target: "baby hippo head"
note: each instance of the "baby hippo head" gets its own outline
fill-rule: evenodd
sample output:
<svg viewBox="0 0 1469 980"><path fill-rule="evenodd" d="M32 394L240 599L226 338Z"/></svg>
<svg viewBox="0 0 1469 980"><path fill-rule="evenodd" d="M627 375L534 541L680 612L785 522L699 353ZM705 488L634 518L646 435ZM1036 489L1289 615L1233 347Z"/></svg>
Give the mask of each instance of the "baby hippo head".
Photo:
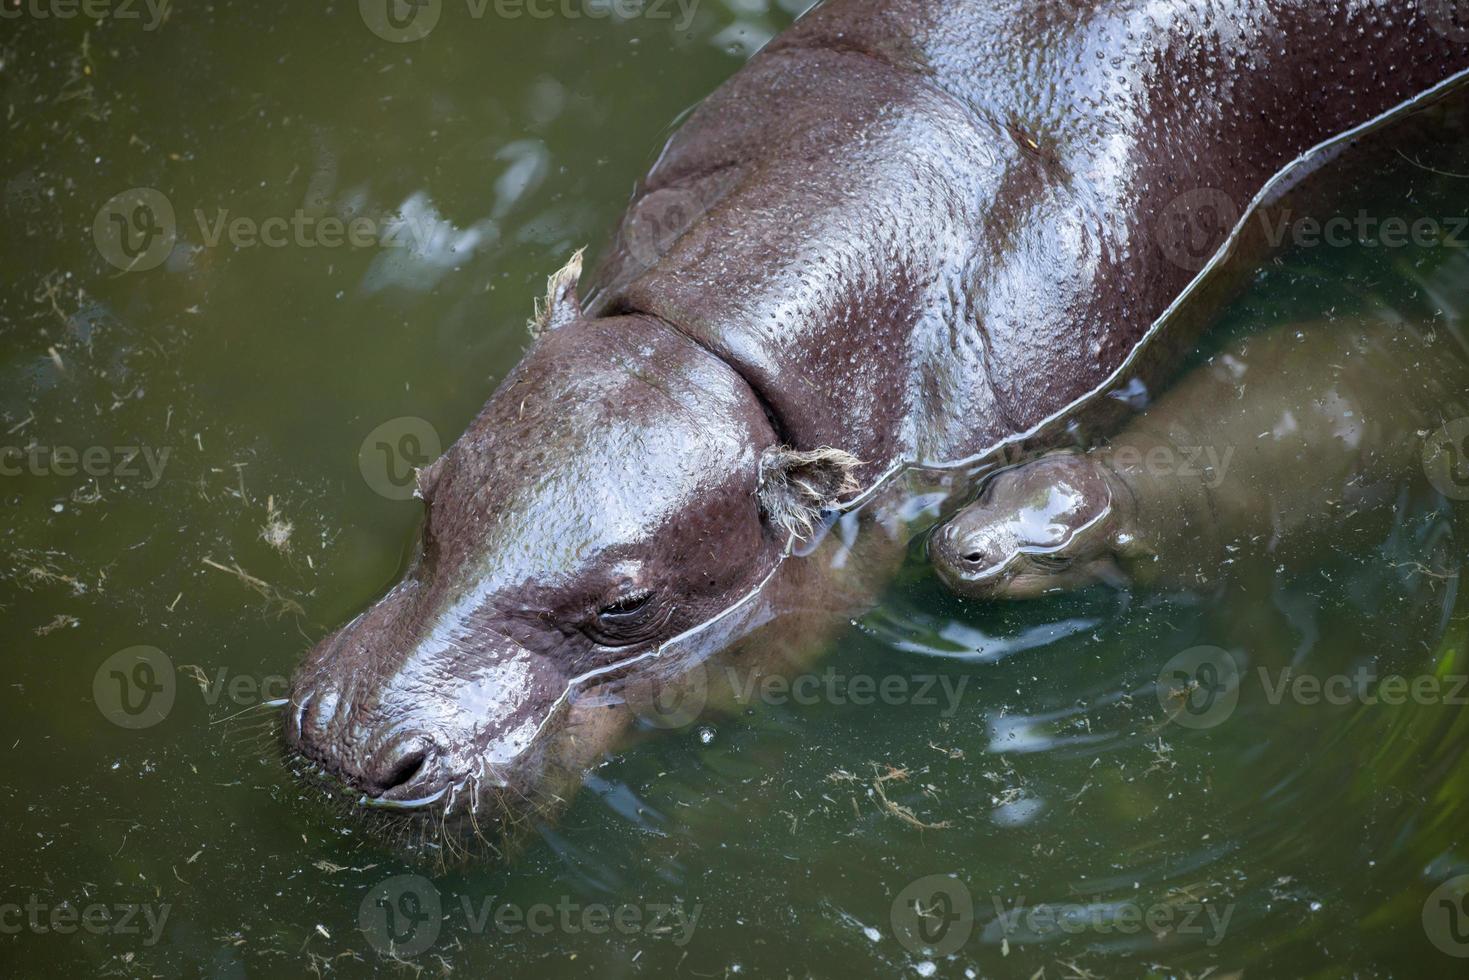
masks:
<svg viewBox="0 0 1469 980"><path fill-rule="evenodd" d="M934 532L929 543L929 556L938 574L951 590L967 597L991 599L1025 599L1102 582L1117 583L1122 576L1116 560L1125 541L1121 532L1126 493L1100 461L1081 452L1057 452L998 473L984 487L979 497Z"/></svg>
<svg viewBox="0 0 1469 980"><path fill-rule="evenodd" d="M665 641L704 623L759 586L781 560L790 537L850 486L852 460L843 453L785 450L751 387L722 361L661 320L633 315L553 323L450 450L419 475L425 512L417 555L402 580L370 609L314 646L293 680L284 723L287 746L328 786L346 790L353 803L465 839L492 826L500 836L536 809L558 804L636 716L607 686L631 685L650 663L672 675L654 652Z"/></svg>

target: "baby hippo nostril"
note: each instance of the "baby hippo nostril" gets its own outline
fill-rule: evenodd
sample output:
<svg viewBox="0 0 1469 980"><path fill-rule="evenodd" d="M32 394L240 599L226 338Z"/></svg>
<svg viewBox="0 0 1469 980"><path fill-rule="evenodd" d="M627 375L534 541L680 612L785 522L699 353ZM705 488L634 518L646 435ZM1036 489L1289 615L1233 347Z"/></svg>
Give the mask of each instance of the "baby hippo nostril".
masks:
<svg viewBox="0 0 1469 980"><path fill-rule="evenodd" d="M950 564L959 565L984 563L986 556L974 541L965 540L965 535L952 522L940 528L932 539L933 560L941 564Z"/></svg>

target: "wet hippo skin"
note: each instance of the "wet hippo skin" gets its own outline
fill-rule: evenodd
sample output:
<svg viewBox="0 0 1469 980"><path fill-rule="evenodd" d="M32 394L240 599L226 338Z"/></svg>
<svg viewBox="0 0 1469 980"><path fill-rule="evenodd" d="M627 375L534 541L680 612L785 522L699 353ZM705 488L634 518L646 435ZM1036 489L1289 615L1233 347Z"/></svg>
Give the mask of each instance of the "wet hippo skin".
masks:
<svg viewBox="0 0 1469 980"><path fill-rule="evenodd" d="M815 645L904 552L895 524L864 554L820 561L791 553L789 544L897 461L967 456L1065 406L1113 370L1193 273L1191 255L1166 254L1154 230L1181 194L1210 188L1242 204L1283 164L1324 138L1369 119L1469 67L1469 52L1418 2L1140 2L1136 0L834 0L811 11L704 102L674 136L632 203L582 309L573 268L553 279L538 339L463 435L419 480L426 511L420 554L387 597L313 647L295 677L284 720L291 752L362 805L398 810L443 832L510 823L564 804L582 774L637 722L624 697L572 697L648 680L676 686L694 676L668 648L756 660Z"/></svg>
<svg viewBox="0 0 1469 980"><path fill-rule="evenodd" d="M968 455L1043 418L1104 378L1195 273L1162 250L1157 233L1163 220L1211 222L1212 214L1167 211L1184 193L1213 188L1242 208L1269 177L1300 153L1468 66L1469 46L1438 32L1438 9L1414 2L1210 2L837 0L814 9L707 100L674 137L629 211L623 235L647 212L703 213L650 270L624 248L608 260L604 308L640 310L663 317L736 365L799 443L840 445L870 463L869 475L899 457L940 461Z"/></svg>

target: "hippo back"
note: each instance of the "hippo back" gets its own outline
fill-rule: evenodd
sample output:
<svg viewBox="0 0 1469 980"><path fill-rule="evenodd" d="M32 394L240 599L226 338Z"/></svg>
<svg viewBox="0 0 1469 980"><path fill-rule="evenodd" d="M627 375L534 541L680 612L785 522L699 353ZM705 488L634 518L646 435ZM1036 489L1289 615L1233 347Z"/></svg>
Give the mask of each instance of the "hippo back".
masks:
<svg viewBox="0 0 1469 980"><path fill-rule="evenodd" d="M969 457L1057 412L1104 381L1205 264L1247 203L1280 169L1308 148L1379 115L1469 67L1469 47L1432 0L1358 0L1340 5L1294 0L832 0L811 11L701 105L676 134L637 193L598 276L597 311L643 313L663 319L722 357L746 377L791 445L839 445L865 460L869 478L897 463Z"/></svg>

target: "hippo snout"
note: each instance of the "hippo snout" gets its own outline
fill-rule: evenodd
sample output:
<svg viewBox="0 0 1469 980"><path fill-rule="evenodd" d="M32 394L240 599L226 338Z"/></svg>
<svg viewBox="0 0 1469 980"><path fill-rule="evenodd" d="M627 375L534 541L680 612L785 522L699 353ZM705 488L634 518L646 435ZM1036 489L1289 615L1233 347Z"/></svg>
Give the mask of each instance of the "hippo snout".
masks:
<svg viewBox="0 0 1469 980"><path fill-rule="evenodd" d="M537 740L565 688L565 678L553 663L502 637L492 643L477 635L473 649L448 631L421 628L412 589L400 589L317 645L295 675L282 722L286 747L310 766L329 788L346 792L360 804L409 808L441 802L446 809L477 794L504 791L525 794L540 778Z"/></svg>
<svg viewBox="0 0 1469 980"><path fill-rule="evenodd" d="M933 553L948 562L960 565L982 567L991 563L993 556L989 541L958 523L949 523L939 528L933 536L931 546Z"/></svg>
<svg viewBox="0 0 1469 980"><path fill-rule="evenodd" d="M407 717L394 722L380 709L365 708L365 692L343 692L328 674L299 680L288 703L285 730L287 745L303 758L316 765L326 776L373 800L403 804L434 801L464 776L451 765L451 733Z"/></svg>
<svg viewBox="0 0 1469 980"><path fill-rule="evenodd" d="M937 528L930 537L928 547L931 562L936 571L952 586L962 584L971 588L984 581L998 576L1003 570L1008 550L982 523L972 520L956 519Z"/></svg>

